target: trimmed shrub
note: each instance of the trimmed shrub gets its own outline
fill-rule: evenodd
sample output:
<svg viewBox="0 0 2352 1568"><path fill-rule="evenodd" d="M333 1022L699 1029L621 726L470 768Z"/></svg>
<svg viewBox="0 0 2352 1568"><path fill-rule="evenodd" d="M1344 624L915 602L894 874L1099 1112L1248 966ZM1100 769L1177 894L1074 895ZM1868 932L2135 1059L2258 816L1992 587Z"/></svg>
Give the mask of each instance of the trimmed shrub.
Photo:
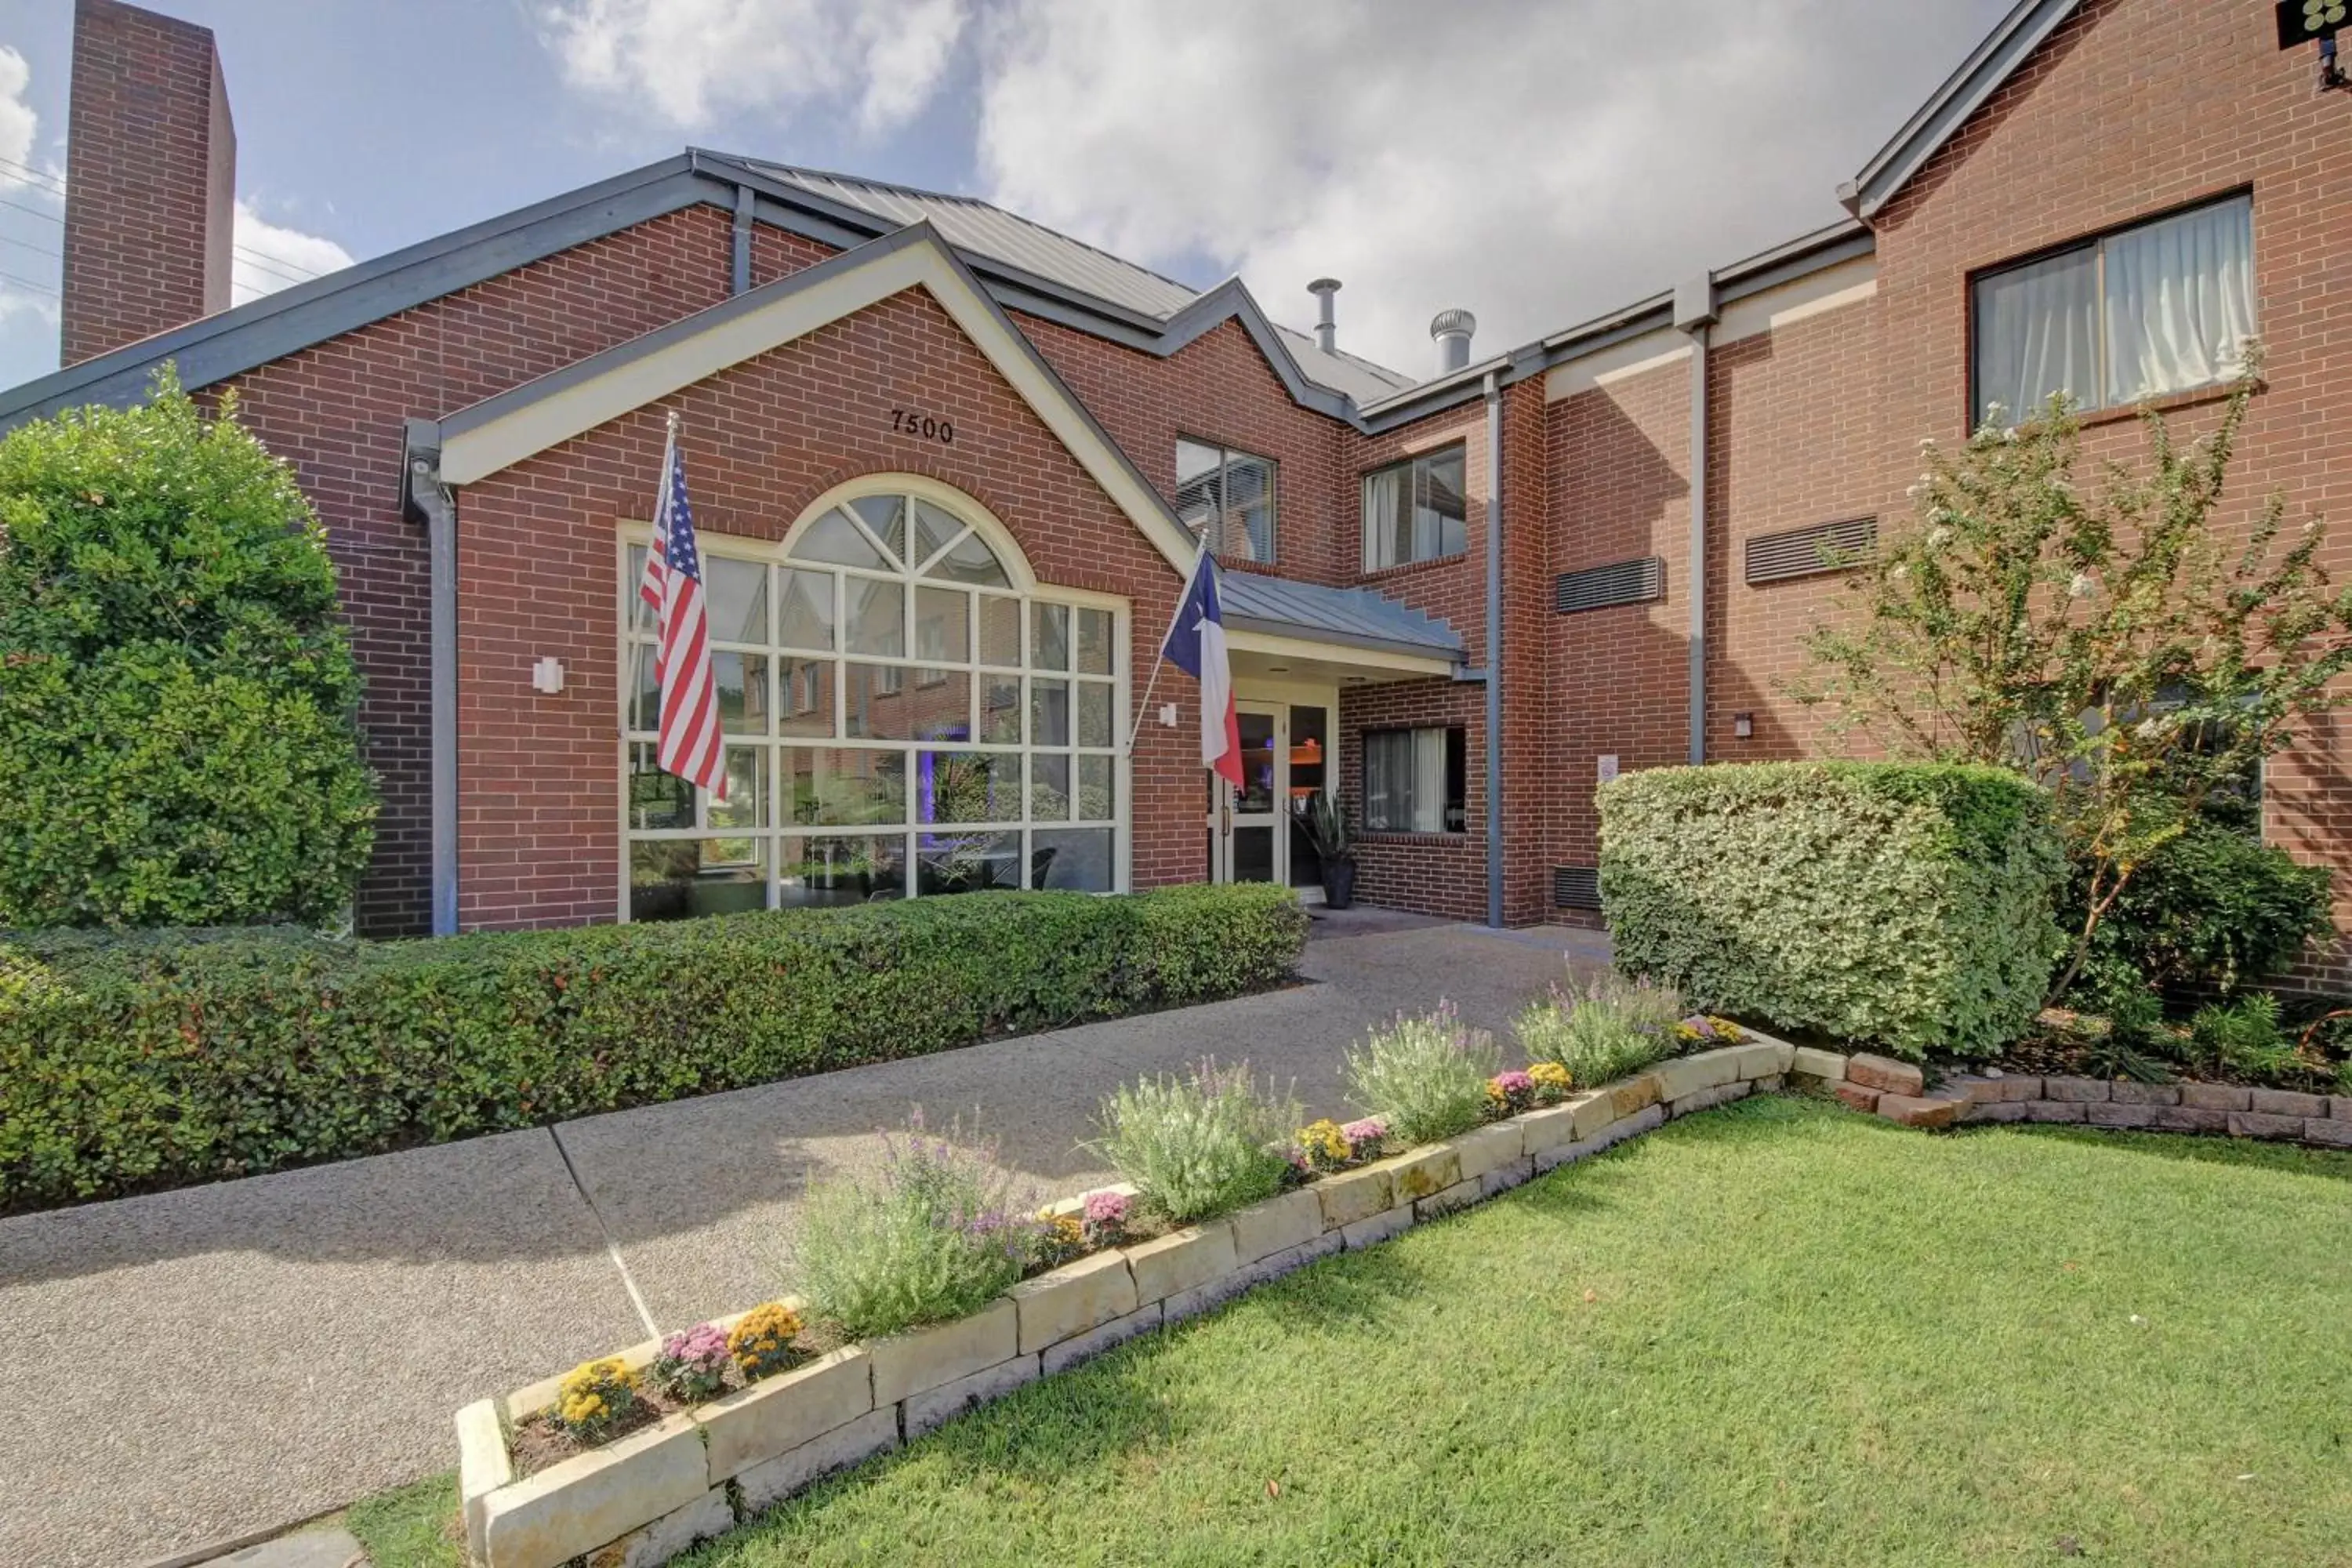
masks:
<svg viewBox="0 0 2352 1568"><path fill-rule="evenodd" d="M209 424L165 374L149 405L124 410L90 408L26 425L0 438L0 927L340 921L370 852L376 804L356 721L361 679L343 628L324 533L289 469L235 422L233 397Z"/></svg>
<svg viewBox="0 0 2352 1568"><path fill-rule="evenodd" d="M1144 1205L1181 1224L1209 1217L1273 1196L1290 1170L1282 1148L1299 1118L1297 1101L1257 1089L1246 1063L1226 1070L1205 1059L1184 1079L1160 1078L1122 1086L1103 1102L1100 1114L1103 1137L1090 1145L1136 1187Z"/></svg>
<svg viewBox="0 0 2352 1568"><path fill-rule="evenodd" d="M1815 762L1655 769L1625 776L1600 789L1602 900L1619 968L1675 986L1694 1005L1875 1047L1916 1059L1937 1050L1969 1057L1990 1055L2022 1032L2038 1013L2061 942L2051 911L2064 864L2045 795L2018 774L1979 766Z"/></svg>
<svg viewBox="0 0 2352 1568"><path fill-rule="evenodd" d="M752 913L688 921L366 943L279 931L51 932L0 938L0 1208L21 1208L213 1179L477 1135L799 1076L1272 985L1290 978L1304 942L1305 916L1287 889L1261 886L1171 889L1108 900L1078 893L1000 893L834 910Z"/></svg>
<svg viewBox="0 0 2352 1568"><path fill-rule="evenodd" d="M2331 874L2326 867L2305 865L2242 827L2200 820L2158 850L2134 875L2095 931L2087 972L2103 963L2168 994L2227 994L2290 967L2311 940L2329 932ZM2061 928L2076 931L2082 924L2084 874L2078 867L2060 913Z"/></svg>

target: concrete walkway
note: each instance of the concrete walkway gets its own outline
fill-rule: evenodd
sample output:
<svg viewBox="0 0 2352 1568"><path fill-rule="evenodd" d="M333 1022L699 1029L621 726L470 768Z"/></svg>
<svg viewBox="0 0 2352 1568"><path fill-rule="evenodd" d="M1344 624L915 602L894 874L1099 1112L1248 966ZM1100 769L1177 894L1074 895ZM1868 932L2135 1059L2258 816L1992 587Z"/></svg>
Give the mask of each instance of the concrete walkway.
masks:
<svg viewBox="0 0 2352 1568"><path fill-rule="evenodd" d="M919 1104L937 1128L957 1118L998 1141L1003 1162L1047 1195L1108 1175L1082 1148L1099 1099L1117 1083L1214 1054L1295 1084L1310 1114L1341 1114L1340 1051L1375 1021L1451 996L1470 1022L1501 1031L1521 1004L1564 976L1563 952L1580 969L1606 963L1605 938L1566 929L1507 932L1365 917L1322 921L1304 967L1313 984L1270 994L1045 1034L533 1131L0 1222L0 1560L31 1568L122 1568L282 1527L454 1464L450 1416L460 1405L644 1337L753 1303L781 1289L794 1197L808 1177L873 1159L875 1134Z"/></svg>

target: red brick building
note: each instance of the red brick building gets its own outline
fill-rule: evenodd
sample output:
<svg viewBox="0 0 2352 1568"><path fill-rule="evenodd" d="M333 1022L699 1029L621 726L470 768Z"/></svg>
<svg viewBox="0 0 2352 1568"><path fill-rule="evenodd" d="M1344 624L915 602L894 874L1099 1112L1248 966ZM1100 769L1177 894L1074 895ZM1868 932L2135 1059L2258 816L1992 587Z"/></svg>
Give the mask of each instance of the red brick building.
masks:
<svg viewBox="0 0 2352 1568"><path fill-rule="evenodd" d="M1922 437L1957 441L1984 412L2067 386L2092 405L2094 451L2135 449L2129 406L2149 399L2207 421L2241 336L2268 346L2232 504L2284 489L2292 512L2352 513L2329 457L2352 449L2352 94L2319 85L2314 48L2281 49L2271 6L2231 0L2024 0L1842 194L1850 219L1505 353L1476 354L1461 312L1440 317L1441 369L1414 378L1275 324L1237 279L1200 293L982 203L698 150L234 309L219 310L235 139L208 33L107 0L79 0L67 225L66 370L0 395L0 423L137 395L167 358L192 388L236 390L242 419L294 467L329 528L369 685L363 719L385 805L360 919L372 932L513 926L1035 885L1114 889L1215 877L1316 880L1292 813L1317 790L1335 791L1367 829L1359 890L1368 900L1507 923L1591 918L1595 782L1619 768L1801 754L1815 738L1781 685L1836 586L1817 541L1861 543L1906 508ZM674 411L711 571L734 804L720 806L652 769L633 570ZM1201 528L1223 562L1250 785L1216 800L1196 762L1191 681L1146 682ZM2329 731L2268 771L2265 832L2302 856L2352 865L2347 737Z"/></svg>

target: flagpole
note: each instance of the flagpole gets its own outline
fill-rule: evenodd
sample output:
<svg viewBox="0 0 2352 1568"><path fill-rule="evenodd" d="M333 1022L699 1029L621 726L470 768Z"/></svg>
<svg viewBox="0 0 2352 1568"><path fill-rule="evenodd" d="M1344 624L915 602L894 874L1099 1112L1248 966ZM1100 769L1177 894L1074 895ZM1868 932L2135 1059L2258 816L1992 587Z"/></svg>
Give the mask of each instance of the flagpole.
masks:
<svg viewBox="0 0 2352 1568"><path fill-rule="evenodd" d="M1210 556L1211 530L1204 526L1202 531L1200 549L1193 564L1183 584L1167 631L1162 637L1130 730L1123 756L1131 759L1138 742L1143 715L1147 713L1160 668L1166 662L1165 649L1193 584Z"/></svg>

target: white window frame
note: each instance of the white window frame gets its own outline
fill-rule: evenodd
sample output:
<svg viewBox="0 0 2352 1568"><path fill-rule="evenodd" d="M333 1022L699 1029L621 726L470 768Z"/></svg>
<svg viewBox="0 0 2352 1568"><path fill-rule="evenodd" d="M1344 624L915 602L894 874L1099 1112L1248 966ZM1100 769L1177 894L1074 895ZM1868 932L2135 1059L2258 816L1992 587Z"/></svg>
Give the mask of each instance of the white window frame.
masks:
<svg viewBox="0 0 2352 1568"><path fill-rule="evenodd" d="M649 522L624 520L617 528L615 627L617 827L616 897L620 921L630 921L632 846L661 840L747 839L765 847L763 908L782 908L784 845L795 839L899 837L904 898L920 897L920 840L948 835L1019 835L1021 879L1026 886L1039 831L1107 829L1112 833L1112 893L1131 888L1133 788L1127 742L1129 721L1129 601L1122 596L1039 584L1013 533L979 501L954 488L916 474L868 475L830 489L808 507L779 542L698 530L698 542L705 558L755 563L768 571L766 640L754 643L713 638L711 650L763 656L768 687L766 733L727 733L728 750L757 746L767 752L767 821L758 827L717 830L709 826L709 797L697 789L693 827L642 828L632 826L629 790L633 748L655 743L655 731L631 728L637 649L650 647L654 634L637 597L636 574L652 535ZM883 741L846 735L847 666L880 665L895 672L916 667L950 668L969 679L971 696L966 732L978 736L988 677L1018 679L1023 736L1018 743L940 740ZM966 536L961 531L929 559L880 571L793 558L793 549L816 520L839 508L878 546L847 502L892 494L908 499L922 501L947 513L992 549L1011 584L999 589L921 575ZM789 821L787 748L898 752L906 758L907 804L900 824L805 826ZM987 824L919 823L912 785L919 752L1014 755L1022 759L1019 820ZM784 569L833 576L834 647L814 664L832 681L833 735L785 734L782 718L809 711L799 691L782 691L784 658L812 659L811 650L782 647L778 571ZM1075 797L1079 757L1107 759L1115 796L1112 817L1037 818L1032 759L1040 754L1069 756ZM896 582L906 591L907 624L899 656L847 653L846 595L851 578ZM913 656L916 585L963 592L969 599L963 658L921 658ZM1022 637L1018 666L979 662L982 598L1017 600ZM1034 687L1040 680L1069 682L1069 744L1035 744ZM1036 664L1036 605L1062 605L1072 611L1068 669L1050 669ZM1076 669L1076 610L1108 613L1112 670L1104 676ZM1107 745L1080 745L1076 730L1080 686L1108 689L1112 722ZM900 677L898 689L911 691L928 683Z"/></svg>

